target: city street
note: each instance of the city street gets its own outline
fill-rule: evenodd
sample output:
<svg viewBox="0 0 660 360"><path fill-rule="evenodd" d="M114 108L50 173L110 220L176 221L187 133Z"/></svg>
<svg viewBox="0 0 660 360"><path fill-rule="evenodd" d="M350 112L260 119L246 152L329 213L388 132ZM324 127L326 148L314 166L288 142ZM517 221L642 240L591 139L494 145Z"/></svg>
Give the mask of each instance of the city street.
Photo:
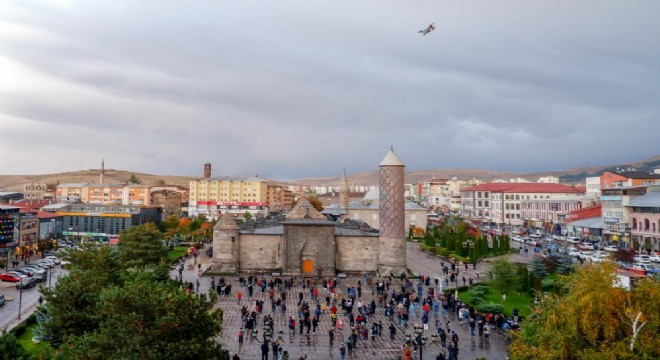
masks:
<svg viewBox="0 0 660 360"><path fill-rule="evenodd" d="M48 287L49 282L48 280L39 283L36 287L30 288L23 290L22 294L21 315L22 318L19 322L18 316L20 292L16 287L16 283L4 282L0 282L0 293L6 296L6 302L4 306L0 307L0 329L8 328L12 328L30 315L36 308L40 294L39 289L40 286ZM63 269L58 264L51 269L50 276L50 285L54 286L57 282L58 277L67 272ZM41 255L32 256L31 263L37 262Z"/></svg>

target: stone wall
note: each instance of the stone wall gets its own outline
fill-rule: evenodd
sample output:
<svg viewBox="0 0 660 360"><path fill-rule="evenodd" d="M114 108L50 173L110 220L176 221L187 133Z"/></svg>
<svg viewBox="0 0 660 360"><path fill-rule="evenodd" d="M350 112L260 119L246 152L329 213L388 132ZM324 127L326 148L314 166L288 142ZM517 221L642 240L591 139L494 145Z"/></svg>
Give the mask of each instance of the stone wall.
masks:
<svg viewBox="0 0 660 360"><path fill-rule="evenodd" d="M378 250L379 242L378 237L350 237L336 236L337 254L337 269L344 272L365 272L374 273L377 269Z"/></svg>
<svg viewBox="0 0 660 360"><path fill-rule="evenodd" d="M278 235L249 235L243 234L240 237L239 252L239 266L241 272L252 271L258 272L263 271L267 272L281 269L283 264L281 255L282 237Z"/></svg>
<svg viewBox="0 0 660 360"><path fill-rule="evenodd" d="M334 275L335 257L335 245L334 247L335 232L334 225L302 225L286 224L284 228L285 248L283 252L284 256L283 267L283 273L302 273L302 263L307 260L313 261L313 270L309 273L316 276L320 268L323 274Z"/></svg>

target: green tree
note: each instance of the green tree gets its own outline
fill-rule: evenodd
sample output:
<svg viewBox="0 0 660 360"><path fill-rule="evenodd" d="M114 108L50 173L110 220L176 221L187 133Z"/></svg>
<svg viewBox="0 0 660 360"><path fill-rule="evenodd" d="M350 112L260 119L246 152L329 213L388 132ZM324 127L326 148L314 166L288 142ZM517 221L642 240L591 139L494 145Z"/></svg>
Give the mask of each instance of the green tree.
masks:
<svg viewBox="0 0 660 360"><path fill-rule="evenodd" d="M529 272L526 265L520 264L516 265L515 282L516 291L520 294L525 294L529 289Z"/></svg>
<svg viewBox="0 0 660 360"><path fill-rule="evenodd" d="M574 269L572 258L568 253L562 251L557 253L553 258L555 263L555 268L557 273L565 275L571 273Z"/></svg>
<svg viewBox="0 0 660 360"><path fill-rule="evenodd" d="M130 184L141 184L141 180L138 178L133 174L132 174L128 180L127 182Z"/></svg>
<svg viewBox="0 0 660 360"><path fill-rule="evenodd" d="M167 217L163 223L166 229L169 230L175 231L179 225L179 220L178 216L174 215L171 215Z"/></svg>
<svg viewBox="0 0 660 360"><path fill-rule="evenodd" d="M530 263L531 269L535 276L541 278L549 274L546 264L541 257L535 255Z"/></svg>
<svg viewBox="0 0 660 360"><path fill-rule="evenodd" d="M480 240L479 238L473 238L472 241L472 256L473 262L474 262L478 261L481 257L482 256L480 242L479 244Z"/></svg>
<svg viewBox="0 0 660 360"><path fill-rule="evenodd" d="M433 238L435 242L438 242L440 238L438 226L436 224L433 229Z"/></svg>
<svg viewBox="0 0 660 360"><path fill-rule="evenodd" d="M243 218L245 222L247 222L251 220L252 219L252 215L251 213L246 211L246 212L243 213Z"/></svg>
<svg viewBox="0 0 660 360"><path fill-rule="evenodd" d="M448 239L447 247L448 251L455 251L456 249L456 235L455 233L451 233Z"/></svg>
<svg viewBox="0 0 660 360"><path fill-rule="evenodd" d="M435 241L433 237L429 231L427 231L424 236L424 245L429 246L435 246Z"/></svg>
<svg viewBox="0 0 660 360"><path fill-rule="evenodd" d="M493 236L492 239L492 252L493 254L497 254L501 252L501 250L499 246L498 238L497 236Z"/></svg>
<svg viewBox="0 0 660 360"><path fill-rule="evenodd" d="M516 277L515 270L513 264L508 261L508 259L500 259L496 260L492 263L491 270L494 276L492 283L493 287L500 291L502 293L507 293L515 287L516 283Z"/></svg>
<svg viewBox="0 0 660 360"><path fill-rule="evenodd" d="M101 291L106 288L122 284L124 275L117 251L107 246L88 243L82 244L80 250L69 250L63 254L63 258L71 263L69 269L69 274L58 278L57 286L50 288L42 288L41 291L46 302L44 311L48 316L40 320L47 320L38 323L38 330L39 335L56 346L61 343L66 336L79 335L98 329L99 320L96 314Z"/></svg>
<svg viewBox="0 0 660 360"><path fill-rule="evenodd" d="M660 284L652 279L644 279L630 291L612 285L616 281L615 264L606 262L576 269L576 273L558 278L560 292L543 297L531 317L521 325L521 330L515 334L512 342L508 349L511 359L660 359L660 339L657 335L660 330Z"/></svg>
<svg viewBox="0 0 660 360"><path fill-rule="evenodd" d="M509 236L505 234L500 237L500 247L502 252L504 252L508 253L510 249L510 243Z"/></svg>
<svg viewBox="0 0 660 360"><path fill-rule="evenodd" d="M488 255L490 252L488 241L486 236L485 235L480 238L480 248L481 246L480 252L484 255Z"/></svg>
<svg viewBox="0 0 660 360"><path fill-rule="evenodd" d="M0 360L31 360L35 358L18 342L15 336L11 333L2 333L0 337Z"/></svg>
<svg viewBox="0 0 660 360"><path fill-rule="evenodd" d="M411 240L412 240L413 236L413 230L414 226L411 225L408 230L408 239Z"/></svg>
<svg viewBox="0 0 660 360"><path fill-rule="evenodd" d="M161 240L161 235L157 228L152 224L144 224L146 225L134 226L125 230L120 235L119 249L122 262L128 267L145 267L151 265L158 265L161 261L167 257L168 250Z"/></svg>
<svg viewBox="0 0 660 360"><path fill-rule="evenodd" d="M213 310L213 304L185 293L170 283L161 283L139 276L130 280L122 287L110 287L102 291L97 315L101 320L98 330L70 338L66 345L62 347L64 358L71 359L162 359L165 353L170 359L229 359L229 355L213 338L220 333L222 320L222 311L218 309Z"/></svg>
<svg viewBox="0 0 660 360"><path fill-rule="evenodd" d="M445 226L442 231L440 243L440 246L446 248L448 247L448 241L450 234L450 232L448 226L445 225Z"/></svg>

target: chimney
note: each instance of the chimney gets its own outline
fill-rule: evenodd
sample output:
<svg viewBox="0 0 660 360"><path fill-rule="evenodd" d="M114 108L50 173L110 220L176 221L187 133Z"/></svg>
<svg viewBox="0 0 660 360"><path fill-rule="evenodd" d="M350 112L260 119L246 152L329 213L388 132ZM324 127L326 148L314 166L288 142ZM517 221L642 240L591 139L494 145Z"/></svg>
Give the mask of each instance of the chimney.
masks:
<svg viewBox="0 0 660 360"><path fill-rule="evenodd" d="M211 176L211 163L208 163L208 162L204 164L204 178L210 178Z"/></svg>

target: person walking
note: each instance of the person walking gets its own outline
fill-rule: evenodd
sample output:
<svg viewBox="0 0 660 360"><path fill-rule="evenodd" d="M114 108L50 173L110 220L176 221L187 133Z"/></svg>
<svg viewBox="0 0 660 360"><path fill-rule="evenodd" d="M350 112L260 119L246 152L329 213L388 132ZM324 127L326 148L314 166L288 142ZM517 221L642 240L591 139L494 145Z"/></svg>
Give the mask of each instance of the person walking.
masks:
<svg viewBox="0 0 660 360"><path fill-rule="evenodd" d="M346 346L344 342L341 343L339 350L340 354L340 358L341 360L345 360L346 354Z"/></svg>
<svg viewBox="0 0 660 360"><path fill-rule="evenodd" d="M490 332L490 327L491 326L488 325L484 326L484 338L486 342L489 342Z"/></svg>
<svg viewBox="0 0 660 360"><path fill-rule="evenodd" d="M237 298L237 302L240 306L241 302L243 293L240 291L239 290L236 294Z"/></svg>
<svg viewBox="0 0 660 360"><path fill-rule="evenodd" d="M329 346L331 347L333 346L334 338L334 329L330 328L328 332L329 342Z"/></svg>
<svg viewBox="0 0 660 360"><path fill-rule="evenodd" d="M262 360L268 360L268 356L270 349L267 342L264 342L261 346Z"/></svg>
<svg viewBox="0 0 660 360"><path fill-rule="evenodd" d="M469 323L471 334L471 336L475 336L475 333L476 321L474 317L470 317L469 319Z"/></svg>

